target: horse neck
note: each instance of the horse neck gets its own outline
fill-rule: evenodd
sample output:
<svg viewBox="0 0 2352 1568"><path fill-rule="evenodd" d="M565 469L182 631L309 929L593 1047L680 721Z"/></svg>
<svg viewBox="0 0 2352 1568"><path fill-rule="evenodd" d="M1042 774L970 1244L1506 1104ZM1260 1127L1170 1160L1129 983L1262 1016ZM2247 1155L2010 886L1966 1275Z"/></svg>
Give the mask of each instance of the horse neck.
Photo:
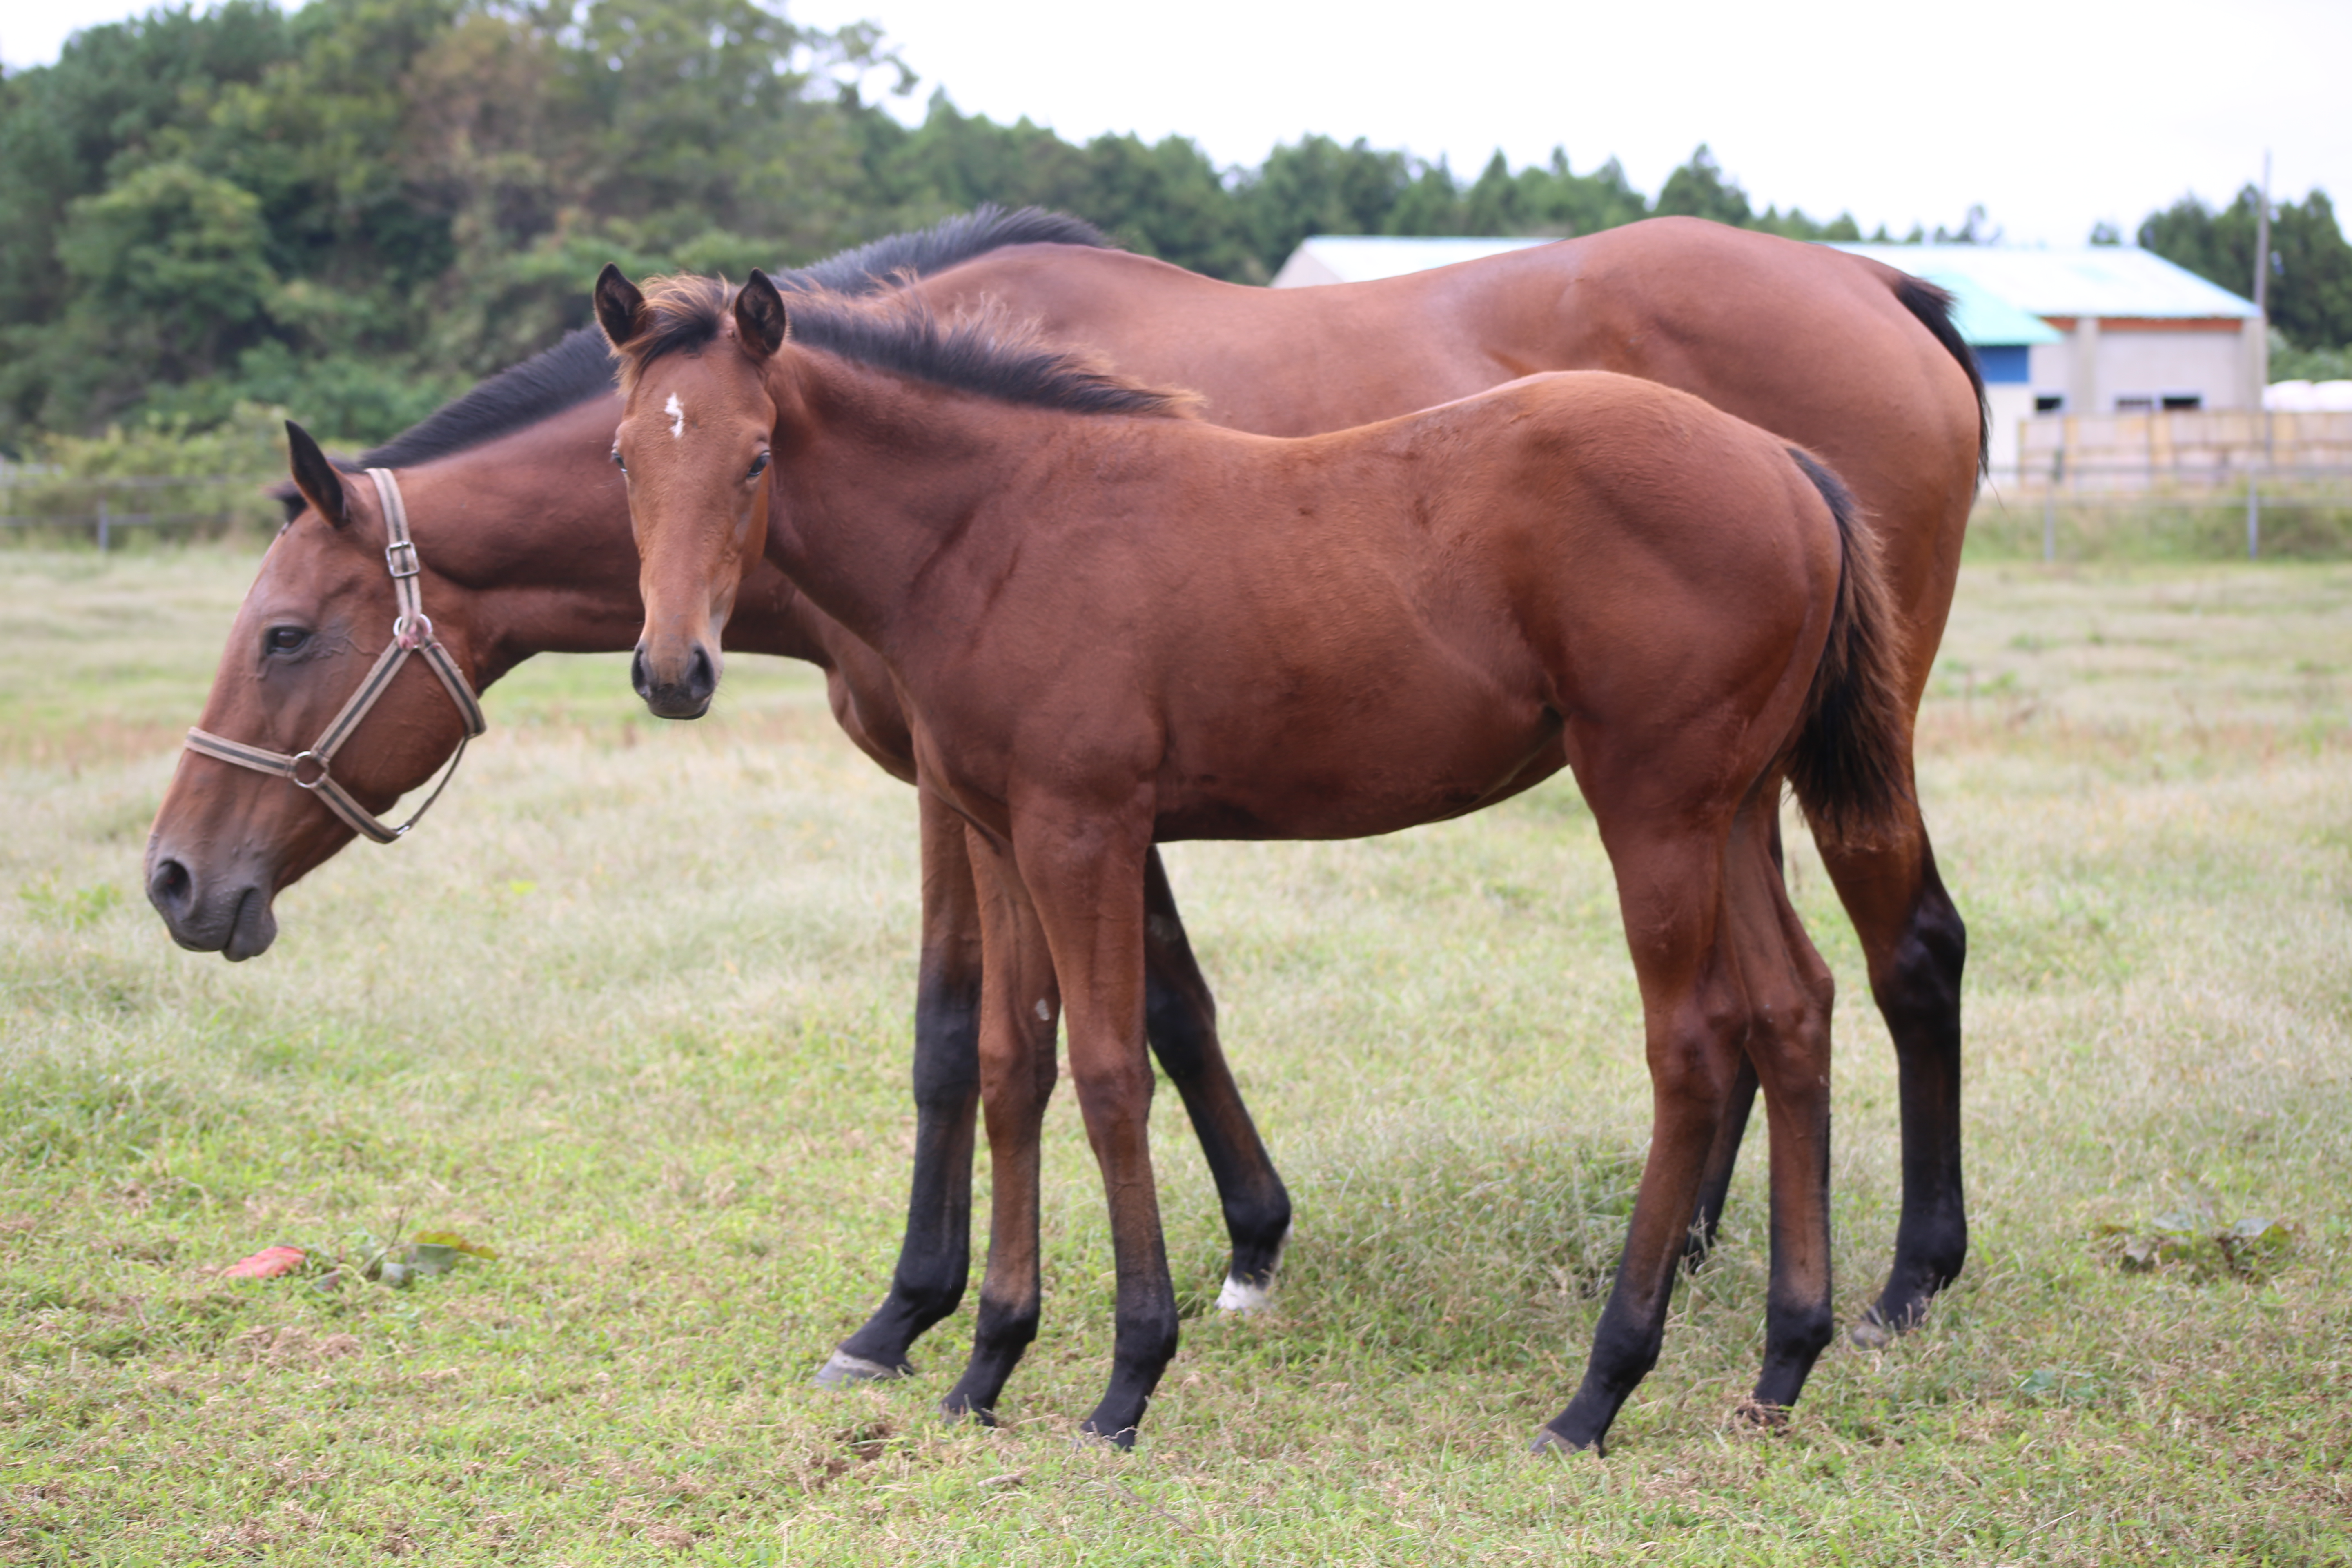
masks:
<svg viewBox="0 0 2352 1568"><path fill-rule="evenodd" d="M541 652L623 652L635 645L644 620L625 485L608 459L621 402L617 395L591 401L500 440L401 471L400 480L421 556L429 569L462 592L465 635L481 687ZM834 664L820 617L789 584L771 571L748 587L728 628L730 647L807 659L829 669Z"/></svg>
<svg viewBox="0 0 2352 1568"><path fill-rule="evenodd" d="M961 584L999 574L1015 543L980 523L989 497L1002 491L1030 453L1087 416L1014 405L871 369L827 353L788 349L770 363L767 387L780 413L775 435L777 492L767 535L767 556L822 612L857 639L891 660L910 616L921 621Z"/></svg>

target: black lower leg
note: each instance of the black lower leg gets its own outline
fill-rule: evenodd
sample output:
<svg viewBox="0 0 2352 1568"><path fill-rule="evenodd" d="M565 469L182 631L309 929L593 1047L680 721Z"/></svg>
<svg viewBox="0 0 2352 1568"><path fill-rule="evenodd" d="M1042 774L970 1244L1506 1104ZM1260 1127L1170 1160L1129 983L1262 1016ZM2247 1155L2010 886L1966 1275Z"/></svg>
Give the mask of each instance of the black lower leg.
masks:
<svg viewBox="0 0 2352 1568"><path fill-rule="evenodd" d="M866 1324L843 1342L820 1381L843 1382L907 1371L908 1350L920 1334L958 1310L969 1279L975 1113L978 1102L977 1030L978 988L927 982L918 998L914 1080L917 1109L916 1148L906 1231L888 1294Z"/></svg>
<svg viewBox="0 0 2352 1568"><path fill-rule="evenodd" d="M941 1401L941 1409L950 1415L974 1415L989 1426L994 1424L993 1413L1002 1391L1038 1331L1041 1301L1036 1295L1019 1301L996 1301L983 1292L979 1307L971 1357L957 1384Z"/></svg>
<svg viewBox="0 0 2352 1568"><path fill-rule="evenodd" d="M1966 929L1930 865L1927 887L1892 964L1874 981L1874 993L1897 1051L1902 1132L1903 1202L1892 1270L1870 1318L1879 1329L1898 1331L1915 1325L1925 1314L1931 1298L1958 1275L1966 1258L1968 1234L1961 1167L1961 1056L1960 985L1966 951Z"/></svg>
<svg viewBox="0 0 2352 1568"><path fill-rule="evenodd" d="M1218 1192L1232 1247L1229 1279L1261 1289L1270 1285L1292 1220L1292 1204L1231 1075L1217 1032L1213 997L1198 970L1156 850L1146 866L1146 1033L1151 1050L1186 1108Z"/></svg>
<svg viewBox="0 0 2352 1568"><path fill-rule="evenodd" d="M1173 1291L1168 1284L1163 1253L1156 1282L1148 1279L1131 1287L1123 1279L1116 1316L1112 1375L1103 1399L1087 1419L1082 1429L1123 1448L1131 1447L1150 1396L1178 1347L1179 1323Z"/></svg>

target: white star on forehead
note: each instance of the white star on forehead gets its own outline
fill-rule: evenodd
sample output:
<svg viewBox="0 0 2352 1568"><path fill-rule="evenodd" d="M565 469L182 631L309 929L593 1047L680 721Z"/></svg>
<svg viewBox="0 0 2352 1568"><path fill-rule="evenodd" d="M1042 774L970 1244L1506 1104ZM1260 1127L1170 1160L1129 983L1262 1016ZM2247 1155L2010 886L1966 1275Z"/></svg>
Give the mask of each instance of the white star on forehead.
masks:
<svg viewBox="0 0 2352 1568"><path fill-rule="evenodd" d="M682 437L685 423L685 411L678 396L674 391L668 397L663 411L672 417L670 432L674 439Z"/></svg>

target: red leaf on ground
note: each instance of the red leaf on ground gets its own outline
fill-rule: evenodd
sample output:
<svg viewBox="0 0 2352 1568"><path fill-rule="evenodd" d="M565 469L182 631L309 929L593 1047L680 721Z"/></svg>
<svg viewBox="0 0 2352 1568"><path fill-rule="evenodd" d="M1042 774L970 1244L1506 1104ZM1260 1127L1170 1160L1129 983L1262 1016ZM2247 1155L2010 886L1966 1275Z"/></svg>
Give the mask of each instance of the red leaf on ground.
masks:
<svg viewBox="0 0 2352 1568"><path fill-rule="evenodd" d="M306 1256L301 1249L289 1246L274 1246L219 1270L222 1277L236 1279L268 1279L288 1274L299 1268Z"/></svg>

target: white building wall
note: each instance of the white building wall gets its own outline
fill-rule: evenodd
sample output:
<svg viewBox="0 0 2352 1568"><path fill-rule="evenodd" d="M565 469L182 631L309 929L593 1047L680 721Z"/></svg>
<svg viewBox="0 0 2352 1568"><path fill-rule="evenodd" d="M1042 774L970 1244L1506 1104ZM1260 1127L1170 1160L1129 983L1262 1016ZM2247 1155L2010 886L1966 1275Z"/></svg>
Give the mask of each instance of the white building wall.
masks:
<svg viewBox="0 0 2352 1568"><path fill-rule="evenodd" d="M2056 343L2033 345L2029 352L2029 385L2033 395L2063 397L2063 411L2077 414L2111 414L2118 397L2196 393L2206 409L2242 409L2259 406L2260 371L2249 345L2250 331L2234 326L2217 330L2142 330L2084 319Z"/></svg>
<svg viewBox="0 0 2352 1568"><path fill-rule="evenodd" d="M2108 412L2124 397L2159 397L2164 394L2196 393L2206 409L2240 409L2259 405L2246 385L2248 367L2242 335L2233 327L2221 331L2134 331L2109 327L2101 333L2098 375L2100 407L2082 412Z"/></svg>

